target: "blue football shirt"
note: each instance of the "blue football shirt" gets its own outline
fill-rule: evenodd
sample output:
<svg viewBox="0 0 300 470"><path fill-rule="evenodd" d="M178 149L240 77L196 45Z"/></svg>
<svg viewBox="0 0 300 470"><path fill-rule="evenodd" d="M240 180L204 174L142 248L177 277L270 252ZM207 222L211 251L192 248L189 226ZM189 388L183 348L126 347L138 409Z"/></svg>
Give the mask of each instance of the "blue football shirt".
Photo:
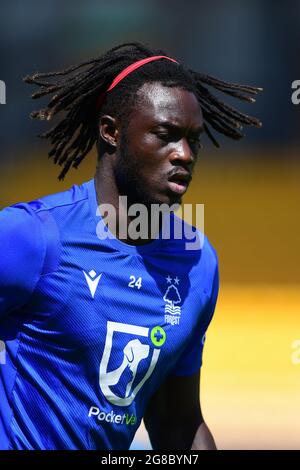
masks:
<svg viewBox="0 0 300 470"><path fill-rule="evenodd" d="M2 346L0 368L0 449L128 449L145 411L149 398L169 375L187 375L195 373L201 367L204 336L213 314L218 292L218 271L216 254L207 239L195 250L186 250L186 238L178 239L171 230L171 239L165 239L162 233L154 240L144 246L132 246L112 236L100 237L105 231L105 223L97 213L97 203L94 179L62 193L51 195L28 203L18 204L0 211L0 338ZM173 216L175 224L183 224L182 220ZM200 232L196 231L195 236L201 238Z"/></svg>

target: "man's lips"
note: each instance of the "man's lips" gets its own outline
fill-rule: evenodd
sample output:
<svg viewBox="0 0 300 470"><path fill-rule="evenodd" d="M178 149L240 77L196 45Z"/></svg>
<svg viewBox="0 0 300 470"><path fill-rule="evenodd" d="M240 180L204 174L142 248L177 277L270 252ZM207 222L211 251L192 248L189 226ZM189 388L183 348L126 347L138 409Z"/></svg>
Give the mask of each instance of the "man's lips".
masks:
<svg viewBox="0 0 300 470"><path fill-rule="evenodd" d="M191 177L190 173L186 172L177 172L168 178L168 185L171 191L181 195L185 193L190 182L192 178Z"/></svg>

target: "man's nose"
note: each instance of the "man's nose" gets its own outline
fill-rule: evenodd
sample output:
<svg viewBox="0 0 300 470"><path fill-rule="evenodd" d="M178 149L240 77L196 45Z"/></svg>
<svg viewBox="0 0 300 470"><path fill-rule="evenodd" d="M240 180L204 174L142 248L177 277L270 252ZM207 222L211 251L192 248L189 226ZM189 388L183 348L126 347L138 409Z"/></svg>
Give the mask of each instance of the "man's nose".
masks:
<svg viewBox="0 0 300 470"><path fill-rule="evenodd" d="M181 140L176 143L176 147L173 150L171 155L171 159L172 163L178 162L182 162L186 165L192 165L195 159L191 148L186 138L182 138Z"/></svg>

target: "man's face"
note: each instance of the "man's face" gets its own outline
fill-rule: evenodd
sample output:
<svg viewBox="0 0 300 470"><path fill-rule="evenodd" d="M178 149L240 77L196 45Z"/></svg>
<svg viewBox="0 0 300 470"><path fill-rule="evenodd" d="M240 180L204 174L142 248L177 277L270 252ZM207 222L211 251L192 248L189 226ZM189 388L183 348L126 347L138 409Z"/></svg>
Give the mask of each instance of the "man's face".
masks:
<svg viewBox="0 0 300 470"><path fill-rule="evenodd" d="M146 204L153 203L160 204L165 203L169 205L176 203L181 203L182 196L187 190L200 146L199 140L203 127L203 119L201 110L195 95L191 92L176 87L166 87L159 83L144 84L138 92L139 97L137 103L132 111L129 123L123 131L121 130L117 154L118 156L115 168L115 178L121 194L127 194L130 203L138 202Z"/></svg>

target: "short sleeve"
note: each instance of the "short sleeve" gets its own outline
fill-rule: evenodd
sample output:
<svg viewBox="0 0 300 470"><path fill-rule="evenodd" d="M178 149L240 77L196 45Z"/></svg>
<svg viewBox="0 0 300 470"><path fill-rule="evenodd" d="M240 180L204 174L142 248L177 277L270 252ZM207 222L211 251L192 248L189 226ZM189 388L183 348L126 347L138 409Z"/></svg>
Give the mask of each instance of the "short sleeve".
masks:
<svg viewBox="0 0 300 470"><path fill-rule="evenodd" d="M39 279L42 269L45 252L45 245L41 228L41 222L34 212L25 204L8 207L0 211L0 318L7 313L20 307L28 301Z"/></svg>
<svg viewBox="0 0 300 470"><path fill-rule="evenodd" d="M182 355L180 357L173 369L171 374L178 376L191 375L199 371L202 365L202 358L205 339L206 332L214 313L218 295L219 287L219 277L218 266L216 266L210 298L204 312L204 315L202 315L199 323Z"/></svg>

